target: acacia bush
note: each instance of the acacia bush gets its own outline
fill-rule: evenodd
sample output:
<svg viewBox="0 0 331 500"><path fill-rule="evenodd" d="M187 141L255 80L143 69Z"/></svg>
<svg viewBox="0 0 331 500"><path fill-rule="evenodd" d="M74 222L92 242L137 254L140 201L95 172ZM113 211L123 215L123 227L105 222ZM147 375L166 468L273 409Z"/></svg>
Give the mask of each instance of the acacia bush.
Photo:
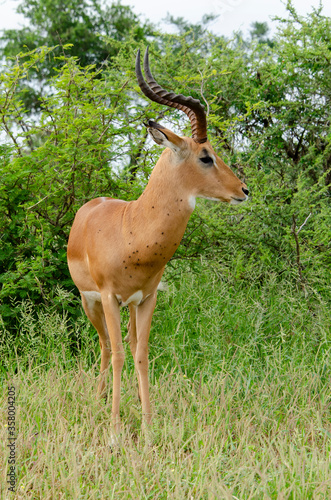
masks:
<svg viewBox="0 0 331 500"><path fill-rule="evenodd" d="M27 297L37 305L41 303L49 304L56 300L55 287L59 284L65 288L72 289L66 263L66 243L75 212L87 199L106 194L116 197L132 198L141 193L139 181L129 188L125 180L125 173L119 169L130 152L128 137L135 127L130 119L126 120L130 106L130 95L125 90L127 81L109 72L103 79L93 66L81 68L74 58L66 58L56 78L51 80L51 90L41 100L41 114L35 118L25 116L26 111L19 92L15 92L18 80L28 78L29 71L36 68L45 56L52 57L52 48L43 48L18 56L16 63L7 72L2 74L2 122L11 139L12 144L2 146L3 162L1 168L0 200L2 216L1 293L3 318L13 317L20 306L19 301Z"/></svg>
<svg viewBox="0 0 331 500"><path fill-rule="evenodd" d="M330 120L331 56L330 21L318 8L305 18L299 17L289 4L288 19L279 19L278 30L271 44L252 37L248 42L238 35L228 40L201 29L181 30L178 35L155 34L149 39L153 73L164 87L199 98L208 106L209 137L214 147L238 175L245 178L251 192L250 202L237 208L200 201L190 221L182 243L167 270L174 278L179 266L199 270L199 254L218 264L221 279L244 283L254 279L261 283L272 273L280 280L285 279L297 284L304 297L313 303L316 292L329 300L326 284L330 281L330 217L331 171ZM0 213L1 217L0 282L1 315L7 329L14 327L22 299L30 298L36 305L69 309L73 316L79 312L72 300L76 293L68 273L65 256L67 239L75 212L87 199L106 194L128 200L138 197L147 182L150 171L161 151L149 142L143 123L150 118L162 121L178 133L190 133L187 121L180 113L146 101L138 92L133 69L138 43L133 37L125 40L108 39L116 54L110 63L98 68L92 65L81 67L75 57L62 56L59 64L58 51L51 47L42 47L16 56L1 72L0 125L7 136L1 147ZM51 78L40 96L40 113L31 113L24 98L24 88L20 83L44 65L45 57L57 66L57 75ZM60 299L56 291L58 284L67 292ZM66 46L63 55L71 48Z"/></svg>

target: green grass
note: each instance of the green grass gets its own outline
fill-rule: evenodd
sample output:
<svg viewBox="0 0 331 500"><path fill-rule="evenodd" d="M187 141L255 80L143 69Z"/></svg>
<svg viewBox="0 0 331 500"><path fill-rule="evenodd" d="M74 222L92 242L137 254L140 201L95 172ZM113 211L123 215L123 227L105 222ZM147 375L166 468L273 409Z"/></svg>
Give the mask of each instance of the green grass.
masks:
<svg viewBox="0 0 331 500"><path fill-rule="evenodd" d="M63 317L44 312L36 316L31 305L26 304L22 312L21 335L11 345L2 338L3 380L0 448L3 477L0 481L1 498L44 499L256 499L331 499L331 421L330 370L331 336L329 305L325 297L310 288L305 295L291 283L279 282L273 275L261 286L253 281L249 284L226 280L214 269L202 268L199 275L185 274L170 284L169 291L159 295L150 341L151 396L154 418L148 440L141 428L141 412L132 360L128 348L123 378L121 410L123 431L117 451L110 449L110 383L107 403L97 400L96 392L99 358L98 340L83 318L74 327ZM17 486L15 495L9 494L4 483L7 469L6 389L7 380L17 388ZM128 314L123 311L124 325Z"/></svg>

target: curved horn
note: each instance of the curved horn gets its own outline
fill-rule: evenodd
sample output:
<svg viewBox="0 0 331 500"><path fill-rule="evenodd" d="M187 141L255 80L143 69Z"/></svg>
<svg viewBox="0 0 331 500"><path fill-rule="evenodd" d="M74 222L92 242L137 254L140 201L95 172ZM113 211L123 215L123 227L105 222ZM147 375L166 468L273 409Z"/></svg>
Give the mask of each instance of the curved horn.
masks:
<svg viewBox="0 0 331 500"><path fill-rule="evenodd" d="M158 103L178 109L186 113L189 118L191 123L192 135L193 140L198 143L204 143L207 139L207 124L205 111L199 100L179 94L175 94L167 91L157 84L150 71L148 53L148 47L145 52L144 63L144 67L147 83L145 81L141 72L140 57L140 50L138 50L136 60L136 74L138 83L143 93L151 100Z"/></svg>

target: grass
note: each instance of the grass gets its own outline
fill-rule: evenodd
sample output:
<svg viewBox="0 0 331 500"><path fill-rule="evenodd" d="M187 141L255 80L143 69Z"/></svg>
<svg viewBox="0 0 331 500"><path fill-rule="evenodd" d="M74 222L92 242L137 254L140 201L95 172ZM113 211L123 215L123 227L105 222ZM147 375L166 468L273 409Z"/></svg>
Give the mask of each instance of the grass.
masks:
<svg viewBox="0 0 331 500"><path fill-rule="evenodd" d="M4 373L1 406L0 452L2 461L1 498L34 499L298 499L327 499L331 497L330 326L329 306L323 297L311 290L307 298L290 283L279 283L273 275L261 286L253 282L248 286L223 281L214 269L203 269L199 276L185 275L170 285L169 291L160 295L151 333L150 351L151 395L154 417L148 440L141 428L141 412L133 366L128 349L124 372L121 407L123 430L118 450L110 449L110 404L96 399L96 391L99 357L97 338L83 320L71 328L65 317L55 317L49 313L40 313L36 320L32 306L26 305L22 317L21 337L14 346L18 355L10 355L4 338L1 347L11 361ZM7 470L6 385L8 381L16 387L17 459L17 484L15 494L9 493L5 483ZM79 341L79 355L75 357L71 354L73 336Z"/></svg>

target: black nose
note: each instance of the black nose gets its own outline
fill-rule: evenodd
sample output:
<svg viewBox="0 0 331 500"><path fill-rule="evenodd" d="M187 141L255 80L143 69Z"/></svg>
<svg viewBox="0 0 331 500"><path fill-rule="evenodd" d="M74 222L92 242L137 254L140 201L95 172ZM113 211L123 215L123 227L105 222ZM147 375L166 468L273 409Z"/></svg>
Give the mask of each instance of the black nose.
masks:
<svg viewBox="0 0 331 500"><path fill-rule="evenodd" d="M244 193L244 194L248 196L249 192L249 190L248 189L243 187L242 190Z"/></svg>

